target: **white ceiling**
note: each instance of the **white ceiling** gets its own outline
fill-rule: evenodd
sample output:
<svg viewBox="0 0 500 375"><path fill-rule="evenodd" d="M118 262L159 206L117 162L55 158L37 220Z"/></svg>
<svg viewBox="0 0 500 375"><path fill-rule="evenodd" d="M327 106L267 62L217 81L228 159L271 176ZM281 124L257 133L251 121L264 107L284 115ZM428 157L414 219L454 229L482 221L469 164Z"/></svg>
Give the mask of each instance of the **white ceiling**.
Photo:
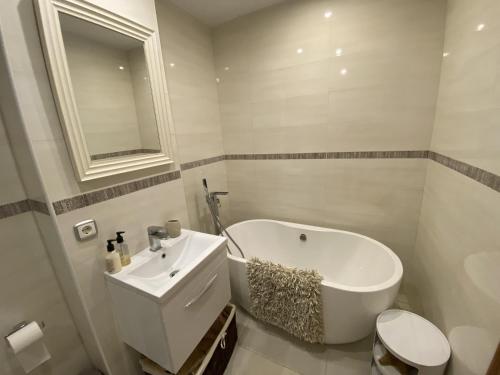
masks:
<svg viewBox="0 0 500 375"><path fill-rule="evenodd" d="M171 0L171 2L183 9L207 25L212 26L216 26L235 18L258 10L272 5L284 2L285 0Z"/></svg>

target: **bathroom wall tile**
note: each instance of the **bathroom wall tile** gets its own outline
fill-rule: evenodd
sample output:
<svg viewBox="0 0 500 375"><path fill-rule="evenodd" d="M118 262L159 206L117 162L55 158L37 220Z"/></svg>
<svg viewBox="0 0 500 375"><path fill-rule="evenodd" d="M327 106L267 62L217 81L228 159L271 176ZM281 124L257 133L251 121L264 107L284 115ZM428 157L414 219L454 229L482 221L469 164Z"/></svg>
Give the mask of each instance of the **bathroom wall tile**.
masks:
<svg viewBox="0 0 500 375"><path fill-rule="evenodd" d="M41 240L39 232L31 213L25 213L0 221L0 236L3 242L2 253L3 260L0 267L1 282L0 297L2 301L2 317L1 328L2 332L7 332L21 320L45 322L44 340L52 357L50 363L43 365L41 371L52 374L65 374L69 371L82 370L90 367L90 363L81 342L71 316L68 310ZM22 372L19 364L13 355L3 350L0 354L3 369L6 375L14 375Z"/></svg>
<svg viewBox="0 0 500 375"><path fill-rule="evenodd" d="M312 152L328 150L329 146L327 137L329 128L325 125L310 126L307 125L303 126L298 126L284 127L273 129L265 129L254 131L254 153L278 153L301 152Z"/></svg>
<svg viewBox="0 0 500 375"><path fill-rule="evenodd" d="M240 131L230 131L224 132L223 141L224 151L227 153L252 153L254 150L254 134L251 130L247 131L247 130Z"/></svg>
<svg viewBox="0 0 500 375"><path fill-rule="evenodd" d="M93 365L98 368L106 369L105 360L102 356L100 343L97 340L94 327L89 319L88 310L83 300L81 292L80 286L74 282L75 278L75 271L71 264L67 261L66 251L64 247L53 216L44 215L36 212L34 214L35 220L40 232L41 237L47 251L61 288L81 337Z"/></svg>
<svg viewBox="0 0 500 375"><path fill-rule="evenodd" d="M13 326L23 320L30 321L45 322L44 340L52 356L50 363L44 364L38 371L52 375L65 374L71 371L88 369L91 365L63 296L35 222L32 210L43 211L43 216L48 217L47 207L44 202L35 201L31 199L24 199L16 204L2 205L0 212L0 238L2 238L0 273L0 289L1 313L0 330L5 334L11 330ZM15 157L20 153L25 153L21 166L26 166L24 173L30 172L33 168L29 153L22 149L25 145L13 143L14 147L19 146L14 156L10 143L14 138L8 139L4 126L1 122L4 118L9 121L9 125L16 126L15 107L11 106L0 122L0 147L3 177L2 189L0 189L0 203L7 203L18 197L26 197L24 187L16 167ZM15 356L7 351L1 351L2 374L15 375L23 372ZM9 87L2 86L2 95ZM30 194L37 190L30 188ZM15 137L20 135L14 132Z"/></svg>
<svg viewBox="0 0 500 375"><path fill-rule="evenodd" d="M500 282L498 275L500 237L497 229L500 222L500 199L498 193L436 163L430 162L429 164L412 270L418 290L421 294L425 314L442 329L449 339L453 353L450 371L455 374L467 373L479 375L485 373L497 345L500 332L497 316L500 310L500 295L497 286Z"/></svg>
<svg viewBox="0 0 500 375"><path fill-rule="evenodd" d="M427 160L400 159L306 160L226 160L232 222L258 218L268 218L348 230L364 234L382 242L394 250L402 260L405 268L412 256L426 171Z"/></svg>
<svg viewBox="0 0 500 375"><path fill-rule="evenodd" d="M22 200L26 198L26 196L19 176L17 170L5 129L4 127L2 118L0 118L0 168L2 172L3 181L0 187L1 204L9 203Z"/></svg>
<svg viewBox="0 0 500 375"><path fill-rule="evenodd" d="M496 181L500 170L500 154L498 117L500 113L499 99L500 45L498 37L500 30L499 14L500 5L497 1L483 0L472 3L460 0L452 0L447 2L447 13L444 52L438 101L430 157L437 162L429 162L412 270L415 289L420 293L424 314L441 328L450 342L453 353L448 371L453 374L484 374L498 343L500 328L497 317L500 313L500 296L496 287L500 282L498 278L500 240L497 229L500 221L500 203ZM491 183L480 184L477 180Z"/></svg>
<svg viewBox="0 0 500 375"><path fill-rule="evenodd" d="M450 1L444 49L448 54L443 60L440 89L432 147L436 151L451 157L499 174L500 168L500 156L497 140L500 135L500 129L497 125L500 111L500 42L498 38L500 27L498 16L500 9L494 1L476 1L473 6L468 6L462 1ZM478 25L483 25L484 29L478 30Z"/></svg>
<svg viewBox="0 0 500 375"><path fill-rule="evenodd" d="M211 131L211 132L184 134L180 134L176 136L179 152L179 161L182 163L193 161L205 158L216 156L222 154L223 142L221 133L218 131Z"/></svg>
<svg viewBox="0 0 500 375"><path fill-rule="evenodd" d="M433 110L433 105L428 103L419 103L418 99L410 100L411 92L401 93L388 86L381 87L335 91L330 92L330 98L329 139L332 150L346 151L351 150L398 150L427 149L432 130Z"/></svg>
<svg viewBox="0 0 500 375"><path fill-rule="evenodd" d="M211 33L209 29L184 11L167 2L156 2L163 56L166 69L168 83L180 162L183 163L223 154L223 147L217 89L211 37Z"/></svg>
<svg viewBox="0 0 500 375"><path fill-rule="evenodd" d="M210 191L228 191L227 183L226 168L224 161L214 163L195 168L182 172L182 176L185 190L190 226L191 229L213 234L214 230L212 219L205 199L205 195L202 183L202 179L207 178L208 186ZM228 196L219 196L221 202L219 210L222 223L227 224L229 220L228 214L230 213L229 200Z"/></svg>
<svg viewBox="0 0 500 375"><path fill-rule="evenodd" d="M22 125L19 108L12 93L13 87L8 70L4 52L0 50L0 109L2 113L2 124L4 135L4 142L1 150L6 153L7 135L9 140L8 144L16 146L11 151L16 163L18 177L23 179L26 196L32 199L42 200L43 194L30 152L30 147L25 135L25 131ZM9 160L6 155L2 160Z"/></svg>
<svg viewBox="0 0 500 375"><path fill-rule="evenodd" d="M253 152L288 152L338 150L343 151L407 149L429 149L442 53L444 14L444 1L415 2L387 0L380 2L361 1L357 3L321 1L314 0L281 4L231 21L216 28L214 32L214 45L216 68L220 75L219 98L222 109L227 105L244 110L245 135L236 129L243 123L237 118L233 129L231 122L236 117L227 117L223 122L223 134L229 138L223 147L231 147L230 153L237 153L237 147L249 150L250 144L236 141L254 132ZM275 129L288 126L305 126L297 135ZM327 126L329 130L311 129L310 125ZM325 10L332 10L332 18L324 18ZM252 129L249 124L248 110L251 105ZM306 124L312 134L308 137Z"/></svg>
<svg viewBox="0 0 500 375"><path fill-rule="evenodd" d="M234 131L251 131L253 124L253 113L254 109L252 103L248 102L239 102L237 103L220 103L220 109L221 123L222 133L225 134Z"/></svg>

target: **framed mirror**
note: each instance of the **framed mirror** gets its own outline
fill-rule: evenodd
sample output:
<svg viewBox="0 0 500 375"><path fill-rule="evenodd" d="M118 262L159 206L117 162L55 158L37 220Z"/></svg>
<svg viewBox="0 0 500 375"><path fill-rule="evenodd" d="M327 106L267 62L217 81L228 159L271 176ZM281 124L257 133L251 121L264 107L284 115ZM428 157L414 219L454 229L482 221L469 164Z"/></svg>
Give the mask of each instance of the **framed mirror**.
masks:
<svg viewBox="0 0 500 375"><path fill-rule="evenodd" d="M164 164L172 163L169 125L170 121L166 85L161 56L161 49L157 32L82 0L37 0L38 21L53 92L65 136L77 176L82 181L94 179Z"/></svg>

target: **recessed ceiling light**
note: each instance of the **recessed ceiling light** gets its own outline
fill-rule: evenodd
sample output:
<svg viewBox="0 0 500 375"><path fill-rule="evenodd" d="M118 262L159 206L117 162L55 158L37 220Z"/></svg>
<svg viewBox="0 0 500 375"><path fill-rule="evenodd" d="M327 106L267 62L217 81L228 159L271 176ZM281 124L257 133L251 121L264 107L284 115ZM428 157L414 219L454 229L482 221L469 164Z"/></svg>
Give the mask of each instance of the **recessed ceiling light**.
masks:
<svg viewBox="0 0 500 375"><path fill-rule="evenodd" d="M481 23L482 24L478 24L476 28L477 31L481 31L485 28L485 24Z"/></svg>
<svg viewBox="0 0 500 375"><path fill-rule="evenodd" d="M296 52L298 53L296 54L302 54L303 53L303 49L302 48L298 48Z"/></svg>
<svg viewBox="0 0 500 375"><path fill-rule="evenodd" d="M448 52L443 52L443 57L445 57L449 56L450 53Z"/></svg>
<svg viewBox="0 0 500 375"><path fill-rule="evenodd" d="M326 12L325 10L324 16L325 18L329 18L333 15L332 11L327 10Z"/></svg>
<svg viewBox="0 0 500 375"><path fill-rule="evenodd" d="M175 67L175 63L173 62L172 61L169 65L171 66L169 67Z"/></svg>
<svg viewBox="0 0 500 375"><path fill-rule="evenodd" d="M224 69L226 71L228 71L230 69L227 65Z"/></svg>
<svg viewBox="0 0 500 375"><path fill-rule="evenodd" d="M124 70L124 67L123 66L119 66L120 71L121 70Z"/></svg>
<svg viewBox="0 0 500 375"><path fill-rule="evenodd" d="M220 78L217 78L215 79L217 83L220 83Z"/></svg>
<svg viewBox="0 0 500 375"><path fill-rule="evenodd" d="M342 56L343 54L343 49L341 48L337 48L335 51L335 55L338 57Z"/></svg>
<svg viewBox="0 0 500 375"><path fill-rule="evenodd" d="M340 74L342 75L346 75L348 71L346 70L348 69L344 68L340 70Z"/></svg>

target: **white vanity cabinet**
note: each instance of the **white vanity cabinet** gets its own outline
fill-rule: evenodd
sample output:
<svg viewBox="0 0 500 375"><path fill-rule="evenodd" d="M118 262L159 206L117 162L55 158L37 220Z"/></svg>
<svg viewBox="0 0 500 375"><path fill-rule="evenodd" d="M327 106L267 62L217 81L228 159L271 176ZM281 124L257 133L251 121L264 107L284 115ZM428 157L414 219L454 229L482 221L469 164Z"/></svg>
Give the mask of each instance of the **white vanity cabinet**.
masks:
<svg viewBox="0 0 500 375"><path fill-rule="evenodd" d="M168 262L167 253L176 249L160 250L157 255L146 249L144 256L151 259L141 259L141 253L132 258L131 268L114 275L107 275L109 289L114 313L122 340L133 348L169 371L174 373L178 371L215 320L230 300L229 272L225 247L225 238L208 235L203 235L215 238L218 242L212 245L214 249L197 257L200 262L188 262L184 267L180 266L184 257L189 258L189 248L197 243L192 238L178 244L183 250L165 268L166 272L152 272L151 270L161 270L162 261ZM153 292L152 287L157 285L160 290ZM193 233L197 232L183 231Z"/></svg>

